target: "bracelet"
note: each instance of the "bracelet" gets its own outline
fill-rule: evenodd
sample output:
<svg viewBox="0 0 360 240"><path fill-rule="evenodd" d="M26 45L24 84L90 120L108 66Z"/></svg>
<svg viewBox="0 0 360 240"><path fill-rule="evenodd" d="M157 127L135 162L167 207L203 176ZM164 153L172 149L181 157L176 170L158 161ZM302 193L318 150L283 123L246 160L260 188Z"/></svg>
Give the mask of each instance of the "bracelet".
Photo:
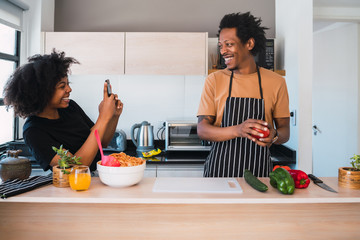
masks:
<svg viewBox="0 0 360 240"><path fill-rule="evenodd" d="M275 130L276 132L274 138L272 140L272 144L276 142L278 139L278 133L276 128Z"/></svg>

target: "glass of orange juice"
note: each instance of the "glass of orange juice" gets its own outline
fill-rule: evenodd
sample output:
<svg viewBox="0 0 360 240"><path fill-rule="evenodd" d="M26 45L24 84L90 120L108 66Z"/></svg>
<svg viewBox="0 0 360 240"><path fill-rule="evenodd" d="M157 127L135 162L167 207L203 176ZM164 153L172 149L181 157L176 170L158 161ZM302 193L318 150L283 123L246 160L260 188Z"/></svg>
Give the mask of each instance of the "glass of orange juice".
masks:
<svg viewBox="0 0 360 240"><path fill-rule="evenodd" d="M71 189L78 191L83 191L88 189L90 185L91 181L91 176L90 171L88 166L80 165L82 166L77 166L73 167L69 176L69 181Z"/></svg>

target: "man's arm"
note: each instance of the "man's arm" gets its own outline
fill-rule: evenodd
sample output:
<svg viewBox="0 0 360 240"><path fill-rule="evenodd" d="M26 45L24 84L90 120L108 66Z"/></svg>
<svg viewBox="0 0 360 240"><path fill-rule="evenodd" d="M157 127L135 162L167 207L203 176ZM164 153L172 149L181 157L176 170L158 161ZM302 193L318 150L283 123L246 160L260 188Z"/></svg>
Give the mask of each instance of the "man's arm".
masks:
<svg viewBox="0 0 360 240"><path fill-rule="evenodd" d="M254 119L248 119L241 124L228 127L219 127L213 125L215 121L215 116L204 115L200 115L198 118L197 132L200 138L204 140L215 141L225 141L239 137L244 137L248 138L253 141L256 139L250 134L260 135L257 131L256 131L251 128L257 128L262 129L267 128L267 124L265 121Z"/></svg>
<svg viewBox="0 0 360 240"><path fill-rule="evenodd" d="M276 130L270 126L269 125L270 135L266 138L259 138L261 139L255 141L258 145L262 146L266 146L270 147L273 144L282 144L288 141L290 136L290 126L289 128L290 118L288 117L286 118L276 118L274 119L275 125ZM273 141L276 135L276 133L278 137L276 141L274 143Z"/></svg>
<svg viewBox="0 0 360 240"><path fill-rule="evenodd" d="M282 144L288 141L290 136L290 118L288 117L286 118L276 118L274 119L277 132L278 136L278 140L273 144Z"/></svg>

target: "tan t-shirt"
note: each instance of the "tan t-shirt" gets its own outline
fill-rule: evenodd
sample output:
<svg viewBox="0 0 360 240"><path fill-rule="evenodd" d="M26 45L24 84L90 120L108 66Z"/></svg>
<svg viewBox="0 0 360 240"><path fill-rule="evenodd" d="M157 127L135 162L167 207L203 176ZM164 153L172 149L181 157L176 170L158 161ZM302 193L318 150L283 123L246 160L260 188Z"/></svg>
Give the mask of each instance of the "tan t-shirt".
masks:
<svg viewBox="0 0 360 240"><path fill-rule="evenodd" d="M220 126L222 119L226 100L229 93L229 87L231 72L227 68L213 73L207 77L202 93L197 116L206 115L215 116L216 118L214 125L216 126ZM265 104L265 121L272 124L274 127L273 120L275 118L284 118L290 116L289 109L289 99L285 79L278 74L264 68L260 68L262 90ZM246 75L238 74L234 73L232 86L231 97L254 98L261 99L257 72Z"/></svg>

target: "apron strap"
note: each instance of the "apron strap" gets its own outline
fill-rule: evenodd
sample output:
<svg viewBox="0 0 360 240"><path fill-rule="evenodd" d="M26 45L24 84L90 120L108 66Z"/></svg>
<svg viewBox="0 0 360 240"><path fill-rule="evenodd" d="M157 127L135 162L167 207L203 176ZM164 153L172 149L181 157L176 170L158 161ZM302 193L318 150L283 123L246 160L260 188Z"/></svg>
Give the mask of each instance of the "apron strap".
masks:
<svg viewBox="0 0 360 240"><path fill-rule="evenodd" d="M259 86L261 99L263 99L263 94L261 84L261 77L258 65L256 65L258 77Z"/></svg>
<svg viewBox="0 0 360 240"><path fill-rule="evenodd" d="M233 75L233 71L231 71L231 75L230 79L229 90L228 98L230 98L231 94L232 86Z"/></svg>

